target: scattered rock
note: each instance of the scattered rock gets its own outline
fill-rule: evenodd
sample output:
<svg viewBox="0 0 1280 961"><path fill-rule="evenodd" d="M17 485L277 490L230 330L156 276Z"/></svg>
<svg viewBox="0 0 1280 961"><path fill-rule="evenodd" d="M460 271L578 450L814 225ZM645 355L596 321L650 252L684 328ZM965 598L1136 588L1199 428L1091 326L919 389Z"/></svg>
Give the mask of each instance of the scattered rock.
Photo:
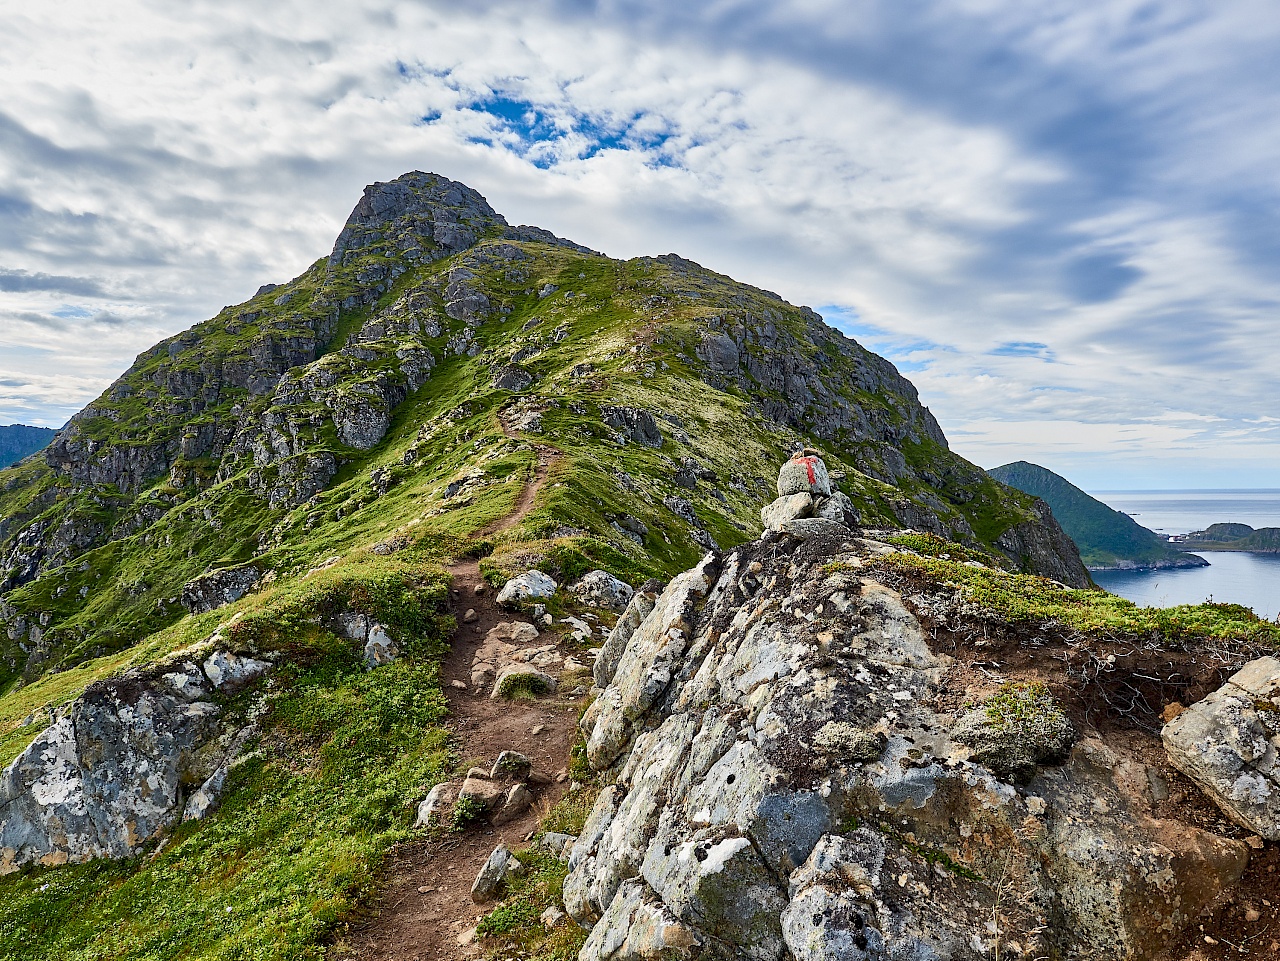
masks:
<svg viewBox="0 0 1280 961"><path fill-rule="evenodd" d="M507 581L495 600L501 606L515 606L537 598L552 597L558 588L558 583L548 575L540 571L532 570Z"/></svg>
<svg viewBox="0 0 1280 961"><path fill-rule="evenodd" d="M514 364L508 364L499 368L495 373L493 379L493 386L498 389L516 392L525 390L533 384L534 379L532 374L524 368Z"/></svg>
<svg viewBox="0 0 1280 961"><path fill-rule="evenodd" d="M550 905L540 916L540 920L546 930L550 931L556 928L566 919L567 915L555 905Z"/></svg>
<svg viewBox="0 0 1280 961"><path fill-rule="evenodd" d="M479 804L487 811L494 810L505 798L505 790L502 785L483 776L478 776L474 773L467 775L458 793L459 800L466 799Z"/></svg>
<svg viewBox="0 0 1280 961"><path fill-rule="evenodd" d="M457 787L451 782L444 782L433 787L426 797L418 806L414 829L423 830L440 825L442 812L455 798Z"/></svg>
<svg viewBox="0 0 1280 961"><path fill-rule="evenodd" d="M180 604L191 613L206 613L241 599L256 587L261 578L261 572L255 565L246 565L241 567L212 570L186 583L181 589Z"/></svg>
<svg viewBox="0 0 1280 961"><path fill-rule="evenodd" d="M1217 690L1173 718L1162 730L1162 739L1172 764L1197 783L1231 819L1268 840L1280 840L1280 658L1262 657L1248 663Z"/></svg>
<svg viewBox="0 0 1280 961"><path fill-rule="evenodd" d="M646 411L638 408L622 406L601 406L601 419L624 439L652 448L661 448L663 443L663 435L653 415Z"/></svg>
<svg viewBox="0 0 1280 961"><path fill-rule="evenodd" d="M492 899L501 885L511 876L517 875L523 871L523 866L510 850L503 846L499 846L494 850L480 870L471 889L471 898L477 903L483 903Z"/></svg>
<svg viewBox="0 0 1280 961"><path fill-rule="evenodd" d="M476 622L479 618L479 616L475 609L467 609L462 618L463 623L467 623L468 624Z"/></svg>
<svg viewBox="0 0 1280 961"><path fill-rule="evenodd" d="M502 778L519 781L525 780L532 771L532 762L528 757L516 751L504 750L498 756L490 772L490 778L495 780Z"/></svg>
<svg viewBox="0 0 1280 961"><path fill-rule="evenodd" d="M510 788L501 807L496 811L492 818L492 822L495 826L505 824L517 819L527 811L533 804L534 796L525 784L517 784Z"/></svg>
<svg viewBox="0 0 1280 961"><path fill-rule="evenodd" d="M634 594L634 588L603 570L593 570L569 587L569 592L585 605L622 613Z"/></svg>
<svg viewBox="0 0 1280 961"><path fill-rule="evenodd" d="M814 499L807 491L781 496L761 509L760 515L762 523L767 530L778 530L788 521L812 516L814 507Z"/></svg>

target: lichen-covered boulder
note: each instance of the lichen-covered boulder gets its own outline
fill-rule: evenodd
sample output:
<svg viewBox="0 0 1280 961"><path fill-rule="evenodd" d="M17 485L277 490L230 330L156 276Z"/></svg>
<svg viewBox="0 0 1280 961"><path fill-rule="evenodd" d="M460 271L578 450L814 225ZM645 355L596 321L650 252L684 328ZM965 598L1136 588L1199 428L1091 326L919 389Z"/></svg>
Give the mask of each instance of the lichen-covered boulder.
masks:
<svg viewBox="0 0 1280 961"><path fill-rule="evenodd" d="M824 462L815 450L807 448L792 456L780 469L777 484L777 491L780 498L799 493L807 493L815 497L829 497L832 493L831 480Z"/></svg>
<svg viewBox="0 0 1280 961"><path fill-rule="evenodd" d="M594 570L585 575L579 580L569 587L569 591L576 599L586 605L619 613L624 612L635 591L631 586L603 570Z"/></svg>
<svg viewBox="0 0 1280 961"><path fill-rule="evenodd" d="M215 690L237 690L266 670L266 662L217 650L204 661L204 671L192 660L137 670L95 684L55 716L54 720L0 776L0 875L30 864L54 865L81 862L100 857L125 858L182 817L205 817L216 805L231 766L252 729L227 730L223 720L224 708L213 696Z"/></svg>
<svg viewBox="0 0 1280 961"><path fill-rule="evenodd" d="M1163 742L1173 765L1195 781L1231 819L1269 840L1280 840L1280 659L1265 656L1250 662L1218 689L1170 721L1162 731Z"/></svg>
<svg viewBox="0 0 1280 961"><path fill-rule="evenodd" d="M951 733L954 740L973 748L973 758L1004 778L1017 782L1029 780L1035 773L1039 764L1064 760L1074 739L1073 727L1044 685L1035 683L1005 685L979 707L963 715Z"/></svg>
<svg viewBox="0 0 1280 961"><path fill-rule="evenodd" d="M536 599L549 597L555 594L559 585L553 578L541 571L531 570L507 581L496 597L496 604L507 607L515 606Z"/></svg>
<svg viewBox="0 0 1280 961"><path fill-rule="evenodd" d="M605 688L582 719L589 761L607 780L572 851L563 891L566 911L592 930L580 960L655 957L673 946L667 930L708 958L990 958L999 946L1010 956L1153 958L1242 872L1248 852L1242 843L1155 815L1138 756L1084 737L1064 755L1042 756L1027 784L1012 783L974 758L974 749L950 736L967 697L946 687L956 675L898 594L871 574L888 545L856 538L844 525L825 520L801 536L775 531L675 578L627 638Z"/></svg>

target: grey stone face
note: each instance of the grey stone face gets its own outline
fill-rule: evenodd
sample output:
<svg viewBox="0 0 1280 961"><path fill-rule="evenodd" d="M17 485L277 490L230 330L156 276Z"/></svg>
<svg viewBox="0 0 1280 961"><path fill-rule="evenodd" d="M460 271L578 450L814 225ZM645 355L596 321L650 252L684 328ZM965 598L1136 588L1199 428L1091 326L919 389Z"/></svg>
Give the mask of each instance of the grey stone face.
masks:
<svg viewBox="0 0 1280 961"><path fill-rule="evenodd" d="M91 686L53 721L0 776L0 875L30 864L56 865L101 857L124 858L183 817L203 818L216 806L230 768L251 730L233 736L222 727L222 707L208 699L214 690L236 690L266 671L267 663L220 650L205 659L203 673L192 661L134 672Z"/></svg>
<svg viewBox="0 0 1280 961"><path fill-rule="evenodd" d="M806 519L791 524L825 525L824 531L775 532L675 578L651 605L635 599L603 653L597 679L604 689L582 719L589 763L609 780L573 848L563 894L568 913L592 930L581 960L652 957L673 947L667 934L710 957L988 959L994 950L990 878L1016 877L1023 906L1016 927L1030 956L1153 958L1244 870L1246 846L1179 822L1160 822L1130 775L1136 760L1094 740L1081 740L1060 763L1039 764L1028 786L1013 785L974 759L972 748L949 737L956 718L935 707L951 661L931 651L922 628L895 592L858 572L888 546L862 540L831 519Z"/></svg>
<svg viewBox="0 0 1280 961"><path fill-rule="evenodd" d="M1265 656L1249 663L1214 692L1166 724L1161 735L1172 764L1193 779L1232 819L1266 839L1280 841L1280 659Z"/></svg>
<svg viewBox="0 0 1280 961"><path fill-rule="evenodd" d="M241 567L210 571L194 579L183 586L180 599L184 608L193 613L206 613L241 599L257 585L262 573L253 564Z"/></svg>
<svg viewBox="0 0 1280 961"><path fill-rule="evenodd" d="M616 431L626 440L656 449L662 447L663 435L653 415L642 409L624 406L603 406L600 411L604 423Z"/></svg>

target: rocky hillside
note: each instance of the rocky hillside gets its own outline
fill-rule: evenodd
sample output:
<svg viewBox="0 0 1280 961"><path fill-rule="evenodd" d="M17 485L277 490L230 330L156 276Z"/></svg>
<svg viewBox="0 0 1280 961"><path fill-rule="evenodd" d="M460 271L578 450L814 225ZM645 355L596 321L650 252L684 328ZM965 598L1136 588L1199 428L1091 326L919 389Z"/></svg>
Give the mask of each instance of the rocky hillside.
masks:
<svg viewBox="0 0 1280 961"><path fill-rule="evenodd" d="M1091 570L1142 569L1163 569L1207 566L1208 562L1171 546L1160 536L1141 526L1128 515L1112 509L1053 472L1034 464L1020 461L992 469L987 473L1002 483L1043 500L1051 509L1055 518L1077 546L1084 564Z"/></svg>
<svg viewBox="0 0 1280 961"><path fill-rule="evenodd" d="M0 468L7 467L47 447L54 437L56 432L47 428L30 427L23 425L0 426Z"/></svg>
<svg viewBox="0 0 1280 961"><path fill-rule="evenodd" d="M1245 524L1228 522L1210 525L1207 529L1179 536L1178 541L1187 550L1220 551L1238 551L1258 553L1280 553L1280 528L1265 528L1255 529Z"/></svg>
<svg viewBox="0 0 1280 961"><path fill-rule="evenodd" d="M1079 585L1088 578L1044 504L1005 488L950 451L936 421L892 365L825 325L818 315L672 255L619 262L532 227L510 227L475 190L430 174L414 173L367 189L329 254L299 276L152 348L60 433L42 457L0 474L0 612L8 641L0 641L0 683L122 650L196 609L184 586L206 572L236 568L243 584L292 573L404 524L440 518L439 530L464 530L489 490L515 480L530 466L532 442L552 444L567 457L559 493L521 533L645 574L670 574L713 546L727 547L754 535L776 458L803 442L820 445L867 525L914 528L997 553L1013 566Z"/></svg>

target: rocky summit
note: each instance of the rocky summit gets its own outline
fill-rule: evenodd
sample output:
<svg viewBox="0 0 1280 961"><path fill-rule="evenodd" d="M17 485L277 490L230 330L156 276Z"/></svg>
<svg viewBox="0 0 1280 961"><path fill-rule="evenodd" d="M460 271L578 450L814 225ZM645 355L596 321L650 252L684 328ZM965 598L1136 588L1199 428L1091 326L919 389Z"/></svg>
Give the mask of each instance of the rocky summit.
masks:
<svg viewBox="0 0 1280 961"><path fill-rule="evenodd" d="M307 270L150 349L38 453L0 473L0 958L404 958L757 959L1199 958L1195 951L1280 929L1274 880L1277 825L1276 626L1229 604L1146 610L1094 589L1076 548L1042 501L1005 486L950 451L938 423L896 369L805 309L672 254L619 261L535 227L510 225L473 188L417 171L367 188L330 251Z"/></svg>

